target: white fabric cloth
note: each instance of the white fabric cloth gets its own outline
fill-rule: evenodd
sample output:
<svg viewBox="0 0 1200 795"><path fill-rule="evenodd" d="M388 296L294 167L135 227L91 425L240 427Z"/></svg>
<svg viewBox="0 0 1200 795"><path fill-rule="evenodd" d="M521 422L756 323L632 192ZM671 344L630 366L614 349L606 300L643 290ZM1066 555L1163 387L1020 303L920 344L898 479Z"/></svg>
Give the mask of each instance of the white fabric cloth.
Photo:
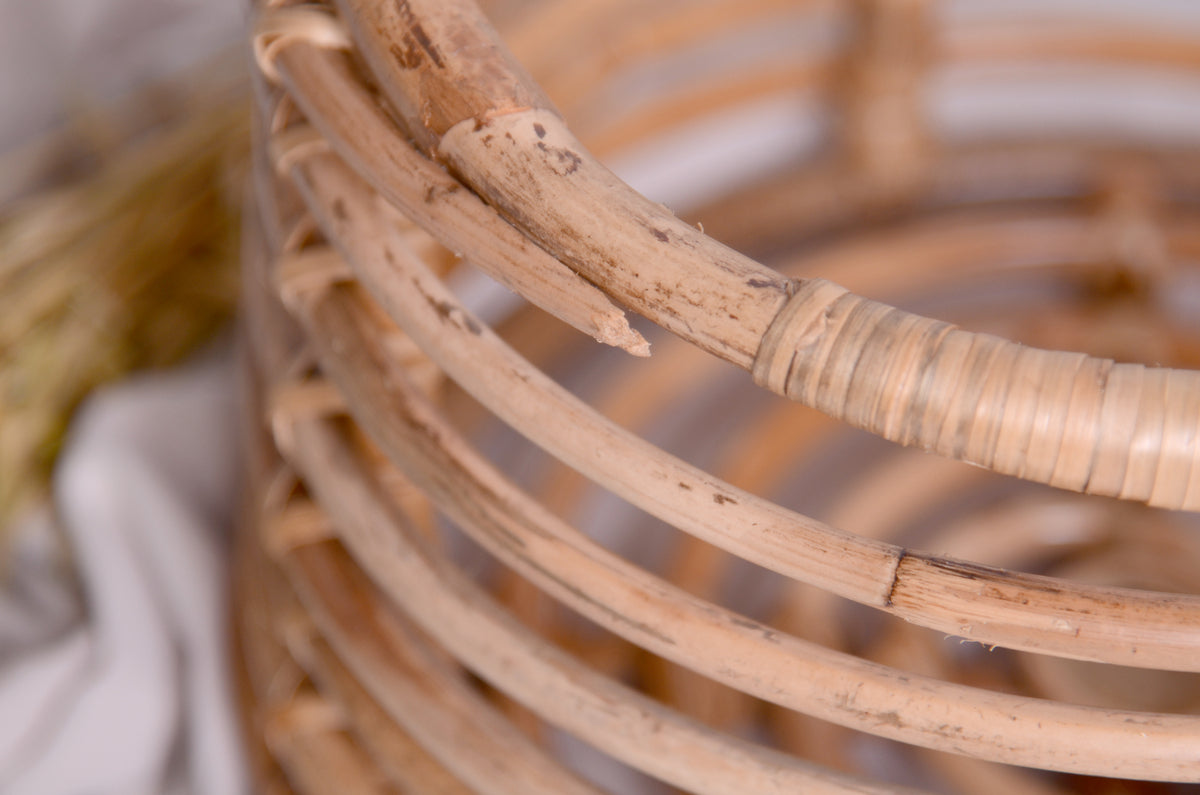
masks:
<svg viewBox="0 0 1200 795"><path fill-rule="evenodd" d="M67 577L48 517L41 517L22 535L13 575L0 592L0 791L9 795L135 795L154 793L233 795L249 790L235 713L227 647L226 544L237 483L235 424L236 393L231 355L211 356L176 373L135 379L95 394L79 415L55 476L55 498L62 532L72 553L76 577Z"/></svg>

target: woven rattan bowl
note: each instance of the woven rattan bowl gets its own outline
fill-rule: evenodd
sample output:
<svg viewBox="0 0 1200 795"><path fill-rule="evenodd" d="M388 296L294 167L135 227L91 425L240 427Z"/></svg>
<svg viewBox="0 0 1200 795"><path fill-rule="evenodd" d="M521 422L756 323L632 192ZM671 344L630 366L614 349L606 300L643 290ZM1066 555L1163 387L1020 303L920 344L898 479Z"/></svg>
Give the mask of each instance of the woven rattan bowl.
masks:
<svg viewBox="0 0 1200 795"><path fill-rule="evenodd" d="M256 216L247 237L244 324L252 402L251 487L235 591L247 719L264 791L552 793L676 789L698 793L896 791L1046 792L1088 790L1096 777L1200 783L1200 540L1190 512L1200 508L1200 345L1195 322L1199 138L1176 113L1128 112L1116 89L1154 87L1168 111L1198 76L1200 41L1169 20L1040 11L1031 26L1023 8L897 0L798 3L758 0L494 2L483 12L465 0L338 0L334 7L261 2L252 39L259 69ZM686 220L625 184L598 157L668 197L671 168L689 179L670 199Z"/></svg>

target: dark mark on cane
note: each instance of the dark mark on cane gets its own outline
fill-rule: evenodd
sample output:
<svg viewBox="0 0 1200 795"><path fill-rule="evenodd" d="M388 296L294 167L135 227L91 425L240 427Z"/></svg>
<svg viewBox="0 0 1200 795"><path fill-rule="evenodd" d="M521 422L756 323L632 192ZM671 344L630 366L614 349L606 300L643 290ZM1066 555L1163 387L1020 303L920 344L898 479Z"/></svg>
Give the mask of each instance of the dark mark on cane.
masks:
<svg viewBox="0 0 1200 795"><path fill-rule="evenodd" d="M538 150L548 155L552 155L556 158L558 165L562 167L563 171L556 171L560 176L564 176L574 173L582 163L582 157L573 151L568 149L552 147L541 141L536 144Z"/></svg>
<svg viewBox="0 0 1200 795"><path fill-rule="evenodd" d="M400 46L393 44L389 49L400 65L407 69L419 68L427 58L438 68L444 68L445 64L440 53L410 7L408 0L398 0L397 5L398 14L405 28L401 35Z"/></svg>

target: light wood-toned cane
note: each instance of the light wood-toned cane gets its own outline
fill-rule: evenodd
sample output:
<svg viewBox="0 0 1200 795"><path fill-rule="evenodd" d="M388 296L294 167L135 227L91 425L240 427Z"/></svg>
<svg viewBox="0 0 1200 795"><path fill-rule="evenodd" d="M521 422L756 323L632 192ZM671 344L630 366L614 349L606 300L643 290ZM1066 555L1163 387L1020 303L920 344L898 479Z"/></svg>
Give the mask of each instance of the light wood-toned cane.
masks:
<svg viewBox="0 0 1200 795"><path fill-rule="evenodd" d="M1191 345L1164 319L1156 339L1186 367L1116 363L1132 346L1087 314L1045 325L1047 339L1073 340L1070 329L1097 328L1079 353L1032 347L866 299L859 292L915 303L943 289L980 290L996 272L1073 284L1096 295L1094 318L1131 317L1196 249L1188 199L1198 172L1194 152L1051 142L970 144L944 151L920 110L921 87L937 65L1030 56L1106 60L1188 72L1196 65L1178 38L1101 27L1018 42L1005 30L938 33L926 2L859 2L851 47L833 47L811 68L783 62L777 76L668 88L658 110L621 110L583 125L604 149L685 125L739 101L804 87L835 98L837 150L798 174L774 177L751 199L715 206L711 231L748 248L796 245L797 263L775 270L734 251L625 185L591 155L476 7L466 2L344 3L333 9L286 5L262 9L256 31L263 137L258 178L266 250L247 298L253 369L263 379L274 442L308 497L279 501L263 545L297 596L281 598L267 622L327 699L345 714L320 732L376 726L353 765L378 764L398 783L410 736L420 761L474 792L590 790L549 756L549 744L497 736L516 729L464 679L459 664L526 709L517 722L545 721L644 773L691 792L873 791L882 785L735 737L767 704L930 750L927 776L1051 787L1046 778L1023 778L932 752L1083 775L1176 781L1200 781L1200 724L1195 715L1069 703L1056 658L1196 672L1200 600L1152 582L1094 584L1068 576L1115 576L1110 560L1020 574L1022 528L1054 514L1018 510L986 527L1006 544L990 543L965 519L939 541L991 566L910 545L886 519L922 519L984 473L919 475L910 463L862 484L869 511L842 509L823 520L765 497L786 470L823 456L818 440L836 435L829 422L775 408L739 440L728 467L702 468L649 442L596 408L636 421L739 369L770 390L886 438L1027 480L1169 508L1195 509L1200 493L1200 386ZM598 340L644 357L651 350L619 305L675 334L645 366L685 344L704 352L628 405L579 399L498 336L442 279L449 250L561 320ZM621 81L617 62L650 69L654 56L683 55L714 36L797 14L777 3L756 3L741 17L714 0L647 14L647 26L613 44L625 61L570 57L587 32L627 21L630 6L596 1L546 10L495 9L552 91L578 91L580 107ZM558 514L579 506L583 483L541 496L513 481L455 421L458 389L565 468L555 484L579 477L681 531L678 564L657 573L613 553ZM432 540L425 502L518 578L624 643L576 643L570 615L537 619L537 600L513 606L550 640L515 619ZM1025 667L1041 697L1000 692L992 675L962 676L916 626L1048 658ZM770 624L722 604L721 577L746 562L804 584ZM858 657L834 617L834 596L901 618ZM782 746L852 768L851 757L805 740L801 723L770 722L799 738ZM457 752L447 722L474 716L487 730ZM280 744L273 752L294 786L321 788ZM403 633L432 668L417 678L407 651L376 639ZM670 704L660 705L603 672L635 674ZM601 672L550 642L575 650L607 648ZM686 703L700 694L727 702L713 711ZM842 6L813 3L814 18L838 17Z"/></svg>

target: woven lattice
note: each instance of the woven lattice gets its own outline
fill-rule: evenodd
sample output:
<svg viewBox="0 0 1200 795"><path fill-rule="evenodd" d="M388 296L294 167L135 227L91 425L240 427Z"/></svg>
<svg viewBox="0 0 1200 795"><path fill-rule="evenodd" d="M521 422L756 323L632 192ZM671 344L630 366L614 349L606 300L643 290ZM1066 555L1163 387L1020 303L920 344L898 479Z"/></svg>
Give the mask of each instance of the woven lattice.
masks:
<svg viewBox="0 0 1200 795"><path fill-rule="evenodd" d="M338 1L333 8L267 2L257 9L254 46L259 66L257 217L246 244L246 367L265 432L253 445L253 492L237 582L250 737L263 738L261 783L306 792L595 792L559 753L558 729L639 772L691 793L894 791L898 784L988 792L1073 791L1095 776L1200 783L1200 605L1194 511L1200 504L1200 346L1187 310L1200 170L1194 139L1016 130L957 136L933 122L928 93L947 76L1003 65L1088 64L1174 79L1197 68L1197 43L1169 29L1096 22L1027 26L958 18L919 0L631 4L610 0L494 4L488 17L466 0ZM811 108L821 142L695 208L685 221L626 185L603 164L721 117L736 120L779 100ZM468 295L480 271L529 302L505 315Z"/></svg>

